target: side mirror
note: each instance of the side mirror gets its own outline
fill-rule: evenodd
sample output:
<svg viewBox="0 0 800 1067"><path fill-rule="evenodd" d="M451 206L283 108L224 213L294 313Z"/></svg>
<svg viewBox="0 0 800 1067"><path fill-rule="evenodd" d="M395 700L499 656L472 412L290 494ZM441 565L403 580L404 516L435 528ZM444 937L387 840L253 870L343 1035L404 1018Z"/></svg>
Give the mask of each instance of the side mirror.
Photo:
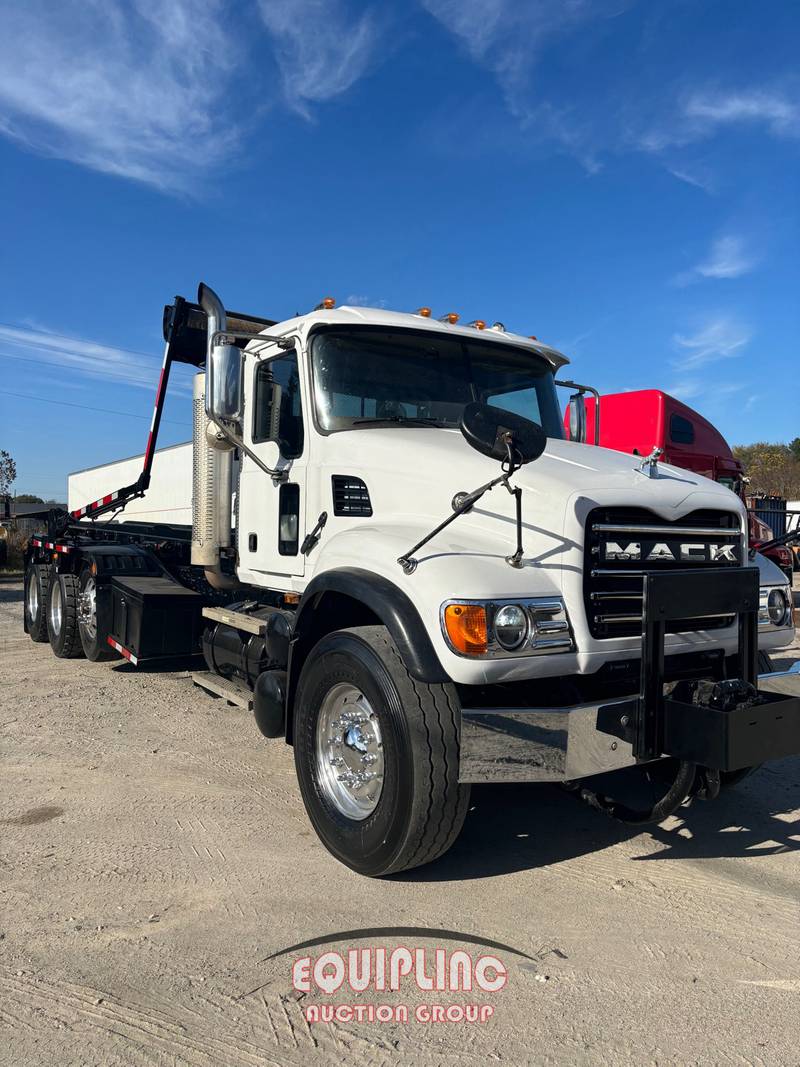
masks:
<svg viewBox="0 0 800 1067"><path fill-rule="evenodd" d="M238 429L241 425L243 408L242 369L242 353L237 346L222 342L219 335L225 333L227 322L224 307L216 293L201 282L198 293L198 301L206 313L208 343L206 365L206 413L210 419L226 424L234 424Z"/></svg>
<svg viewBox="0 0 800 1067"><path fill-rule="evenodd" d="M586 407L584 393L578 392L570 396L568 409L569 415L569 430L570 440L582 443L586 442L587 424Z"/></svg>
<svg viewBox="0 0 800 1067"><path fill-rule="evenodd" d="M540 457L546 447L547 437L540 425L515 413L474 401L465 407L460 424L461 431L467 442L480 453L503 462L508 459L510 447L516 465L528 463Z"/></svg>
<svg viewBox="0 0 800 1067"><path fill-rule="evenodd" d="M226 344L217 344L212 347L207 363L207 386L206 399L207 413L212 420L240 425L242 418L242 352L237 346Z"/></svg>

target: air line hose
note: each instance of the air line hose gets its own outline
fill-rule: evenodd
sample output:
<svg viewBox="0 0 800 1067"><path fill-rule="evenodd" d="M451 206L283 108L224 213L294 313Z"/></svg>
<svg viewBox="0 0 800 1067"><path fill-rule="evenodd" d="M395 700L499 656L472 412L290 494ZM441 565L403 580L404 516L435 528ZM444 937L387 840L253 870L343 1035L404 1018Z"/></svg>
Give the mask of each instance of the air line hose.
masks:
<svg viewBox="0 0 800 1067"><path fill-rule="evenodd" d="M599 794L575 782L568 787L573 791L586 803L615 819L630 825L641 825L661 822L678 809L690 794L695 781L696 771L696 764L683 761L679 764L674 780L664 796L649 809L633 809L608 797Z"/></svg>

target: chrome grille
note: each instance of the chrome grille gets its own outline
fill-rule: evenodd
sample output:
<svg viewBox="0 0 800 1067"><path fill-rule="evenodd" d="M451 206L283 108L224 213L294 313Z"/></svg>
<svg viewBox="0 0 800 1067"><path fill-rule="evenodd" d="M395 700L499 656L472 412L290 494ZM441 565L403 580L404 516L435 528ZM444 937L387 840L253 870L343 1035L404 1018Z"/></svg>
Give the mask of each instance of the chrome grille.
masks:
<svg viewBox="0 0 800 1067"><path fill-rule="evenodd" d="M666 521L644 509L600 508L591 512L587 519L584 564L584 600L590 634L599 639L640 635L642 630L642 583L647 573L701 567L721 568L742 565L744 548L739 517L736 513L707 510L694 511L675 522ZM716 629L730 624L730 617L716 617L684 621L668 626L668 632L693 629ZM723 554L711 563L710 554L718 550ZM628 558L620 558L628 548L632 549Z"/></svg>

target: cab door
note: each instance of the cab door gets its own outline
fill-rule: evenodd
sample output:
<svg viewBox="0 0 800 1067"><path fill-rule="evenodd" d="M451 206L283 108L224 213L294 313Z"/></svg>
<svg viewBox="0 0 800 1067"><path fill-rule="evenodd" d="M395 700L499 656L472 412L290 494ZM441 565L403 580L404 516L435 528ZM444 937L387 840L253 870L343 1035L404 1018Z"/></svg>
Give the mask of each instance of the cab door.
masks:
<svg viewBox="0 0 800 1067"><path fill-rule="evenodd" d="M242 456L237 505L237 536L240 577L259 585L290 589L292 576L303 576L305 559L299 550L305 523L308 445L303 408L299 359L296 349L286 350L275 345L262 349L255 359L246 358L244 443L269 468L282 470L286 476L279 480L271 477L246 454Z"/></svg>

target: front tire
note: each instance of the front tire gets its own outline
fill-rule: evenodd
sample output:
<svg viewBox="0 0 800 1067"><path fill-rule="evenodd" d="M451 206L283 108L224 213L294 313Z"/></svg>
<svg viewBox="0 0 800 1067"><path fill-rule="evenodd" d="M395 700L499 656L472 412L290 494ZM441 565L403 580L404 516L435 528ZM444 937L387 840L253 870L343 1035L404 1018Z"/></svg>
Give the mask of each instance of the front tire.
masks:
<svg viewBox="0 0 800 1067"><path fill-rule="evenodd" d="M77 612L78 580L74 575L67 573L52 573L47 604L47 629L51 647L55 655L60 658L76 658L83 655L78 626Z"/></svg>
<svg viewBox="0 0 800 1067"><path fill-rule="evenodd" d="M384 626L363 626L328 634L312 649L302 669L295 700L294 747L296 770L307 813L322 843L335 857L359 873L377 878L431 862L448 850L461 830L468 807L469 786L458 784L458 703L454 686L420 683L410 675Z"/></svg>

